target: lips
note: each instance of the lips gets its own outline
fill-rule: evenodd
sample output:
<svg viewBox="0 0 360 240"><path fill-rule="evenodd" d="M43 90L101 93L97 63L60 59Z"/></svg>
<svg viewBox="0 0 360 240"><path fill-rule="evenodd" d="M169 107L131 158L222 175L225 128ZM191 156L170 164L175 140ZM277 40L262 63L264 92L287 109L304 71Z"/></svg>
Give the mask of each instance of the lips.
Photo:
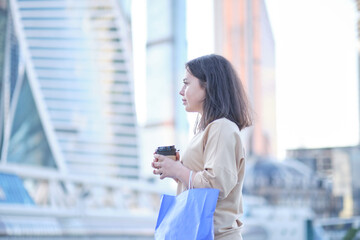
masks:
<svg viewBox="0 0 360 240"><path fill-rule="evenodd" d="M183 105L185 105L187 101L184 99L182 99Z"/></svg>

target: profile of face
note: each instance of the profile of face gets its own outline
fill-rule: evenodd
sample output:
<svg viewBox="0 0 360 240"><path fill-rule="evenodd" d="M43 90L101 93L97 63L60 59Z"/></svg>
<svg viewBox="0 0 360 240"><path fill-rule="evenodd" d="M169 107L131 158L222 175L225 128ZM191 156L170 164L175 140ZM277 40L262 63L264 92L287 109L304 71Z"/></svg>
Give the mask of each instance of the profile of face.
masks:
<svg viewBox="0 0 360 240"><path fill-rule="evenodd" d="M202 114L203 108L203 103L205 99L206 93L205 94L205 89L201 87L200 82L200 80L194 76L187 70L186 69L186 74L184 79L183 80L184 85L179 93L182 97L183 105L185 106L185 110L188 112L197 112L201 114Z"/></svg>

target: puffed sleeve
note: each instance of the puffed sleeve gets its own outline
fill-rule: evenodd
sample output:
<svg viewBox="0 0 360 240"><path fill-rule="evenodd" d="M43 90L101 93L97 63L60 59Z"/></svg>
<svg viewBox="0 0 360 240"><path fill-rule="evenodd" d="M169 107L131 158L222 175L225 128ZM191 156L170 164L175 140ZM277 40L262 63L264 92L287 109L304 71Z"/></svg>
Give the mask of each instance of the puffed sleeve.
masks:
<svg viewBox="0 0 360 240"><path fill-rule="evenodd" d="M237 165L237 161L240 161L241 156L237 156L239 151L238 147L242 147L239 135L234 128L229 127L220 122L210 125L204 145L204 170L197 172L192 183L194 188L215 188L220 190L219 197L221 199L226 198L238 182Z"/></svg>

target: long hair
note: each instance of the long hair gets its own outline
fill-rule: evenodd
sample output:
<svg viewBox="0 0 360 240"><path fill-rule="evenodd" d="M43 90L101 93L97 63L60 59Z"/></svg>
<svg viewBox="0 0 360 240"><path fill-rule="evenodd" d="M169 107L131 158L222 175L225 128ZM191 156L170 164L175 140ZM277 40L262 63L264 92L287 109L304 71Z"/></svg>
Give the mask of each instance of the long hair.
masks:
<svg viewBox="0 0 360 240"><path fill-rule="evenodd" d="M197 122L194 131L204 130L208 124L217 119L222 118L226 118L234 122L240 130L252 125L252 119L250 107L248 100L241 82L231 63L223 57L215 54L207 55L191 60L185 64L186 69L195 77L199 79L201 87L205 89L206 94L203 106L203 113L201 117Z"/></svg>

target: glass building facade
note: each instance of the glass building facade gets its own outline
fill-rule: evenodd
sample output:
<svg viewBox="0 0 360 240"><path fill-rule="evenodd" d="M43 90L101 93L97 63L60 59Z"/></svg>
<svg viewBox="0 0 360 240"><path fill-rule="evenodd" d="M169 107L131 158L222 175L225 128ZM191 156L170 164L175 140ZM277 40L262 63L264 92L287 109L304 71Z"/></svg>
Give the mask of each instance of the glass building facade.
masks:
<svg viewBox="0 0 360 240"><path fill-rule="evenodd" d="M146 159L151 159L151 155L158 146L171 145L175 145L177 149L183 149L186 147L189 137L187 117L179 93L183 83L182 81L185 71L184 65L187 60L186 18L186 0L146 0L146 27L147 31L146 42L146 79L144 82L146 89L146 93L143 99L146 112L141 128L141 136L142 156ZM153 178L152 170L149 163L144 163L144 166L149 166L144 175L148 178Z"/></svg>
<svg viewBox="0 0 360 240"><path fill-rule="evenodd" d="M167 192L154 184L142 180L140 176L140 163L137 125L134 100L130 11L131 1L104 0L100 1L90 0L5 0L0 3L0 239L26 239L40 236L44 239L153 239L153 227L155 223L155 211L160 201L160 192Z"/></svg>
<svg viewBox="0 0 360 240"><path fill-rule="evenodd" d="M107 0L101 1L67 1L63 0L51 1L10 0L1 2L0 11L0 53L0 73L1 109L0 130L1 164L9 166L28 166L55 169L63 173L79 175L130 178L139 178L139 169L138 138L133 93L131 49L131 36L129 28L129 10L125 8L130 3Z"/></svg>

